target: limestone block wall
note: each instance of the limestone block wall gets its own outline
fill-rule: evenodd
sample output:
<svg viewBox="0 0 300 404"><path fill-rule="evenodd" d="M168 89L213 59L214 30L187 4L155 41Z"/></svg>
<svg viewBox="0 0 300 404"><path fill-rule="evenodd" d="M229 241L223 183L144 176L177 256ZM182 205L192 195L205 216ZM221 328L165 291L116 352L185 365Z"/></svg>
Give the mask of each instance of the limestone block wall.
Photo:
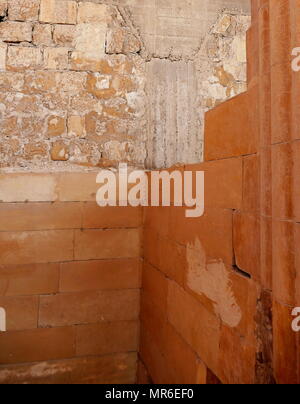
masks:
<svg viewBox="0 0 300 404"><path fill-rule="evenodd" d="M92 2L78 2L70 0L1 0L0 43L0 85L1 89L0 106L1 121L0 158L0 167L52 169L73 165L82 166L114 166L121 160L137 166L144 165L145 156L144 125L144 83L143 63L138 55L141 49L139 38L130 30L121 14L116 7Z"/></svg>
<svg viewBox="0 0 300 404"><path fill-rule="evenodd" d="M245 90L245 33L249 23L249 2L240 0L159 2L118 1L40 0L1 0L0 19L0 131L0 168L32 170L36 169L51 170L62 169L77 170L87 167L115 167L120 160L138 167L159 168L178 163L194 163L203 159L203 113L216 103ZM228 11L220 17L218 13L225 7Z"/></svg>
<svg viewBox="0 0 300 404"><path fill-rule="evenodd" d="M19 174L0 175L0 217L0 306L6 310L7 332L0 332L0 384L21 383L53 383L57 384L90 383L135 383L139 332L139 309L141 274L141 210L137 208L99 208L95 203L96 173L34 174Z"/></svg>

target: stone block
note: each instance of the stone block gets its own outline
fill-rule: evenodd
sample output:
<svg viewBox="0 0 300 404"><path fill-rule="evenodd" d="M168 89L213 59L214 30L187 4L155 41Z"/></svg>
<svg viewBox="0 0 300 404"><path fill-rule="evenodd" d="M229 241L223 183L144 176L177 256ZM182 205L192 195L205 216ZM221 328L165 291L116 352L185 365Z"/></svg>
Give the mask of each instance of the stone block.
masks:
<svg viewBox="0 0 300 404"><path fill-rule="evenodd" d="M43 59L41 51L39 48L27 47L13 46L9 46L8 48L7 65L7 69L10 70L16 71L20 70L21 71L29 69L36 70L42 66Z"/></svg>
<svg viewBox="0 0 300 404"><path fill-rule="evenodd" d="M13 43L13 42L17 43L22 42L31 42L32 40L32 25L31 23L23 22L17 22L5 21L0 24L0 40L7 42Z"/></svg>
<svg viewBox="0 0 300 404"><path fill-rule="evenodd" d="M74 46L74 42L76 29L74 26L70 25L56 25L54 26L53 37L54 43L57 45L67 47L72 47Z"/></svg>
<svg viewBox="0 0 300 404"><path fill-rule="evenodd" d="M41 0L40 12L40 16L39 18L40 22L58 24L76 24L77 14L77 4L75 1L63 0Z"/></svg>
<svg viewBox="0 0 300 404"><path fill-rule="evenodd" d="M52 29L51 25L47 24L36 24L34 25L33 34L33 43L38 46L48 46L52 45L53 41L52 40Z"/></svg>
<svg viewBox="0 0 300 404"><path fill-rule="evenodd" d="M36 21L38 20L40 4L40 0L8 0L8 16L10 20L19 21Z"/></svg>
<svg viewBox="0 0 300 404"><path fill-rule="evenodd" d="M46 48L44 51L44 55L45 67L46 69L57 70L66 70L68 67L68 56L69 52L67 48Z"/></svg>

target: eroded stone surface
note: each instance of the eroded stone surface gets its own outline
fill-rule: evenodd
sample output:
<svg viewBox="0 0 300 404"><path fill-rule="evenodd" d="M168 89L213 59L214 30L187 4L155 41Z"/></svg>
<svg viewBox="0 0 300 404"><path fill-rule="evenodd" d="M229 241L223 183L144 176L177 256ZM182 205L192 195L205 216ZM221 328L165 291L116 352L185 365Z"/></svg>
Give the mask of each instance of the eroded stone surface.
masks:
<svg viewBox="0 0 300 404"><path fill-rule="evenodd" d="M10 20L23 21L34 21L38 20L39 11L40 7L40 0L8 0L9 11L8 15Z"/></svg>
<svg viewBox="0 0 300 404"><path fill-rule="evenodd" d="M0 98L1 128L3 136L0 140L1 167L30 168L41 168L58 166L64 164L86 167L117 165L120 159L134 165L143 166L146 154L145 147L145 109L139 105L145 105L144 78L144 67L145 63L139 55L141 45L114 6L69 0L40 0L31 2L15 0L11 0L7 3L1 2L1 11L5 19L0 24L0 51L1 87L5 89ZM119 31L125 32L120 49L112 49L109 55L105 45L110 32L114 38Z"/></svg>
<svg viewBox="0 0 300 404"><path fill-rule="evenodd" d="M77 14L77 5L75 1L67 0L41 0L40 11L40 16L39 18L40 22L48 23L69 24L76 24Z"/></svg>
<svg viewBox="0 0 300 404"><path fill-rule="evenodd" d="M15 79L3 77L6 93L1 95L0 106L2 133L11 136L0 138L1 167L30 168L64 167L77 165L83 167L116 165L120 159L134 166L164 167L179 163L196 163L201 161L203 152L203 112L245 89L245 31L248 26L246 1L242 1L237 10L232 0L221 0L212 6L208 2L201 3L193 1L183 7L183 2L139 4L132 0L126 0L121 4L109 0L103 4L97 1L53 0L2 0L0 11L3 21L0 21L0 67L3 73L16 74ZM52 163L51 152L54 141L67 144L69 152L69 161ZM57 131L47 123L54 116L64 119L63 129ZM230 9L217 16L218 6L225 6ZM24 75L25 83L21 86L18 74Z"/></svg>
<svg viewBox="0 0 300 404"><path fill-rule="evenodd" d="M32 38L32 24L28 23L16 22L14 22L7 21L0 24L0 40L4 41L5 42L31 42Z"/></svg>
<svg viewBox="0 0 300 404"><path fill-rule="evenodd" d="M203 160L204 116L205 112L213 108L222 102L246 90L246 32L250 23L250 16L226 11L220 13L215 24L210 28L196 52L188 58L183 57L184 52L178 57L168 55L164 58L152 59L147 65L147 87L149 119L149 130L147 148L148 156L146 165L150 168L157 168L168 167L175 164L197 163Z"/></svg>
<svg viewBox="0 0 300 404"><path fill-rule="evenodd" d="M3 19L7 14L8 10L8 4L7 0L0 0L0 15Z"/></svg>

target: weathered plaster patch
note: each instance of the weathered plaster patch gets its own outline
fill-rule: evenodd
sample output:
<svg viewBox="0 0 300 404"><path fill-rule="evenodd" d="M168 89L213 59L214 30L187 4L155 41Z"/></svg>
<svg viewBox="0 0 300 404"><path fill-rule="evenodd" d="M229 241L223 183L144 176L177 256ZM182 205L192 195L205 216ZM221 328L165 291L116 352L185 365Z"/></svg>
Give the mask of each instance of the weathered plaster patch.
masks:
<svg viewBox="0 0 300 404"><path fill-rule="evenodd" d="M196 293L200 295L204 295L213 302L214 307L216 314L220 316L223 322L230 327L234 327L238 326L242 318L242 312L235 298L230 278L230 274L222 260L212 260L208 261L206 255L205 251L199 239L197 238L194 243L190 243L187 248L187 261L188 265L187 282L189 288Z"/></svg>

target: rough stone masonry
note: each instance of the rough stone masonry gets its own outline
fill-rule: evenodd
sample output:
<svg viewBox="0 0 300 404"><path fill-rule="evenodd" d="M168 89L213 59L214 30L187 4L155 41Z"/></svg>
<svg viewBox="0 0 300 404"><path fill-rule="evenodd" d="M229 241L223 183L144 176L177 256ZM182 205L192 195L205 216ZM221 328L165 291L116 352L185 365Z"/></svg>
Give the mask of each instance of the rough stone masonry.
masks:
<svg viewBox="0 0 300 404"><path fill-rule="evenodd" d="M137 167L166 167L173 164L198 162L202 159L203 123L203 112L224 100L245 90L245 33L250 21L248 2L222 0L217 2L179 1L139 2L135 0L117 1L33 0L0 0L0 165L2 169L63 170L99 167L115 167L121 161Z"/></svg>
<svg viewBox="0 0 300 404"><path fill-rule="evenodd" d="M145 158L145 149L142 136L144 123L144 77L141 59L138 55L141 49L141 42L128 28L123 18L116 8L108 5L85 2L54 0L11 0L7 2L1 1L1 20L0 27L1 49L1 94L0 98L1 122L1 167L47 167L51 161L58 162L66 162L83 166L113 166L120 160L135 164L142 165Z"/></svg>

